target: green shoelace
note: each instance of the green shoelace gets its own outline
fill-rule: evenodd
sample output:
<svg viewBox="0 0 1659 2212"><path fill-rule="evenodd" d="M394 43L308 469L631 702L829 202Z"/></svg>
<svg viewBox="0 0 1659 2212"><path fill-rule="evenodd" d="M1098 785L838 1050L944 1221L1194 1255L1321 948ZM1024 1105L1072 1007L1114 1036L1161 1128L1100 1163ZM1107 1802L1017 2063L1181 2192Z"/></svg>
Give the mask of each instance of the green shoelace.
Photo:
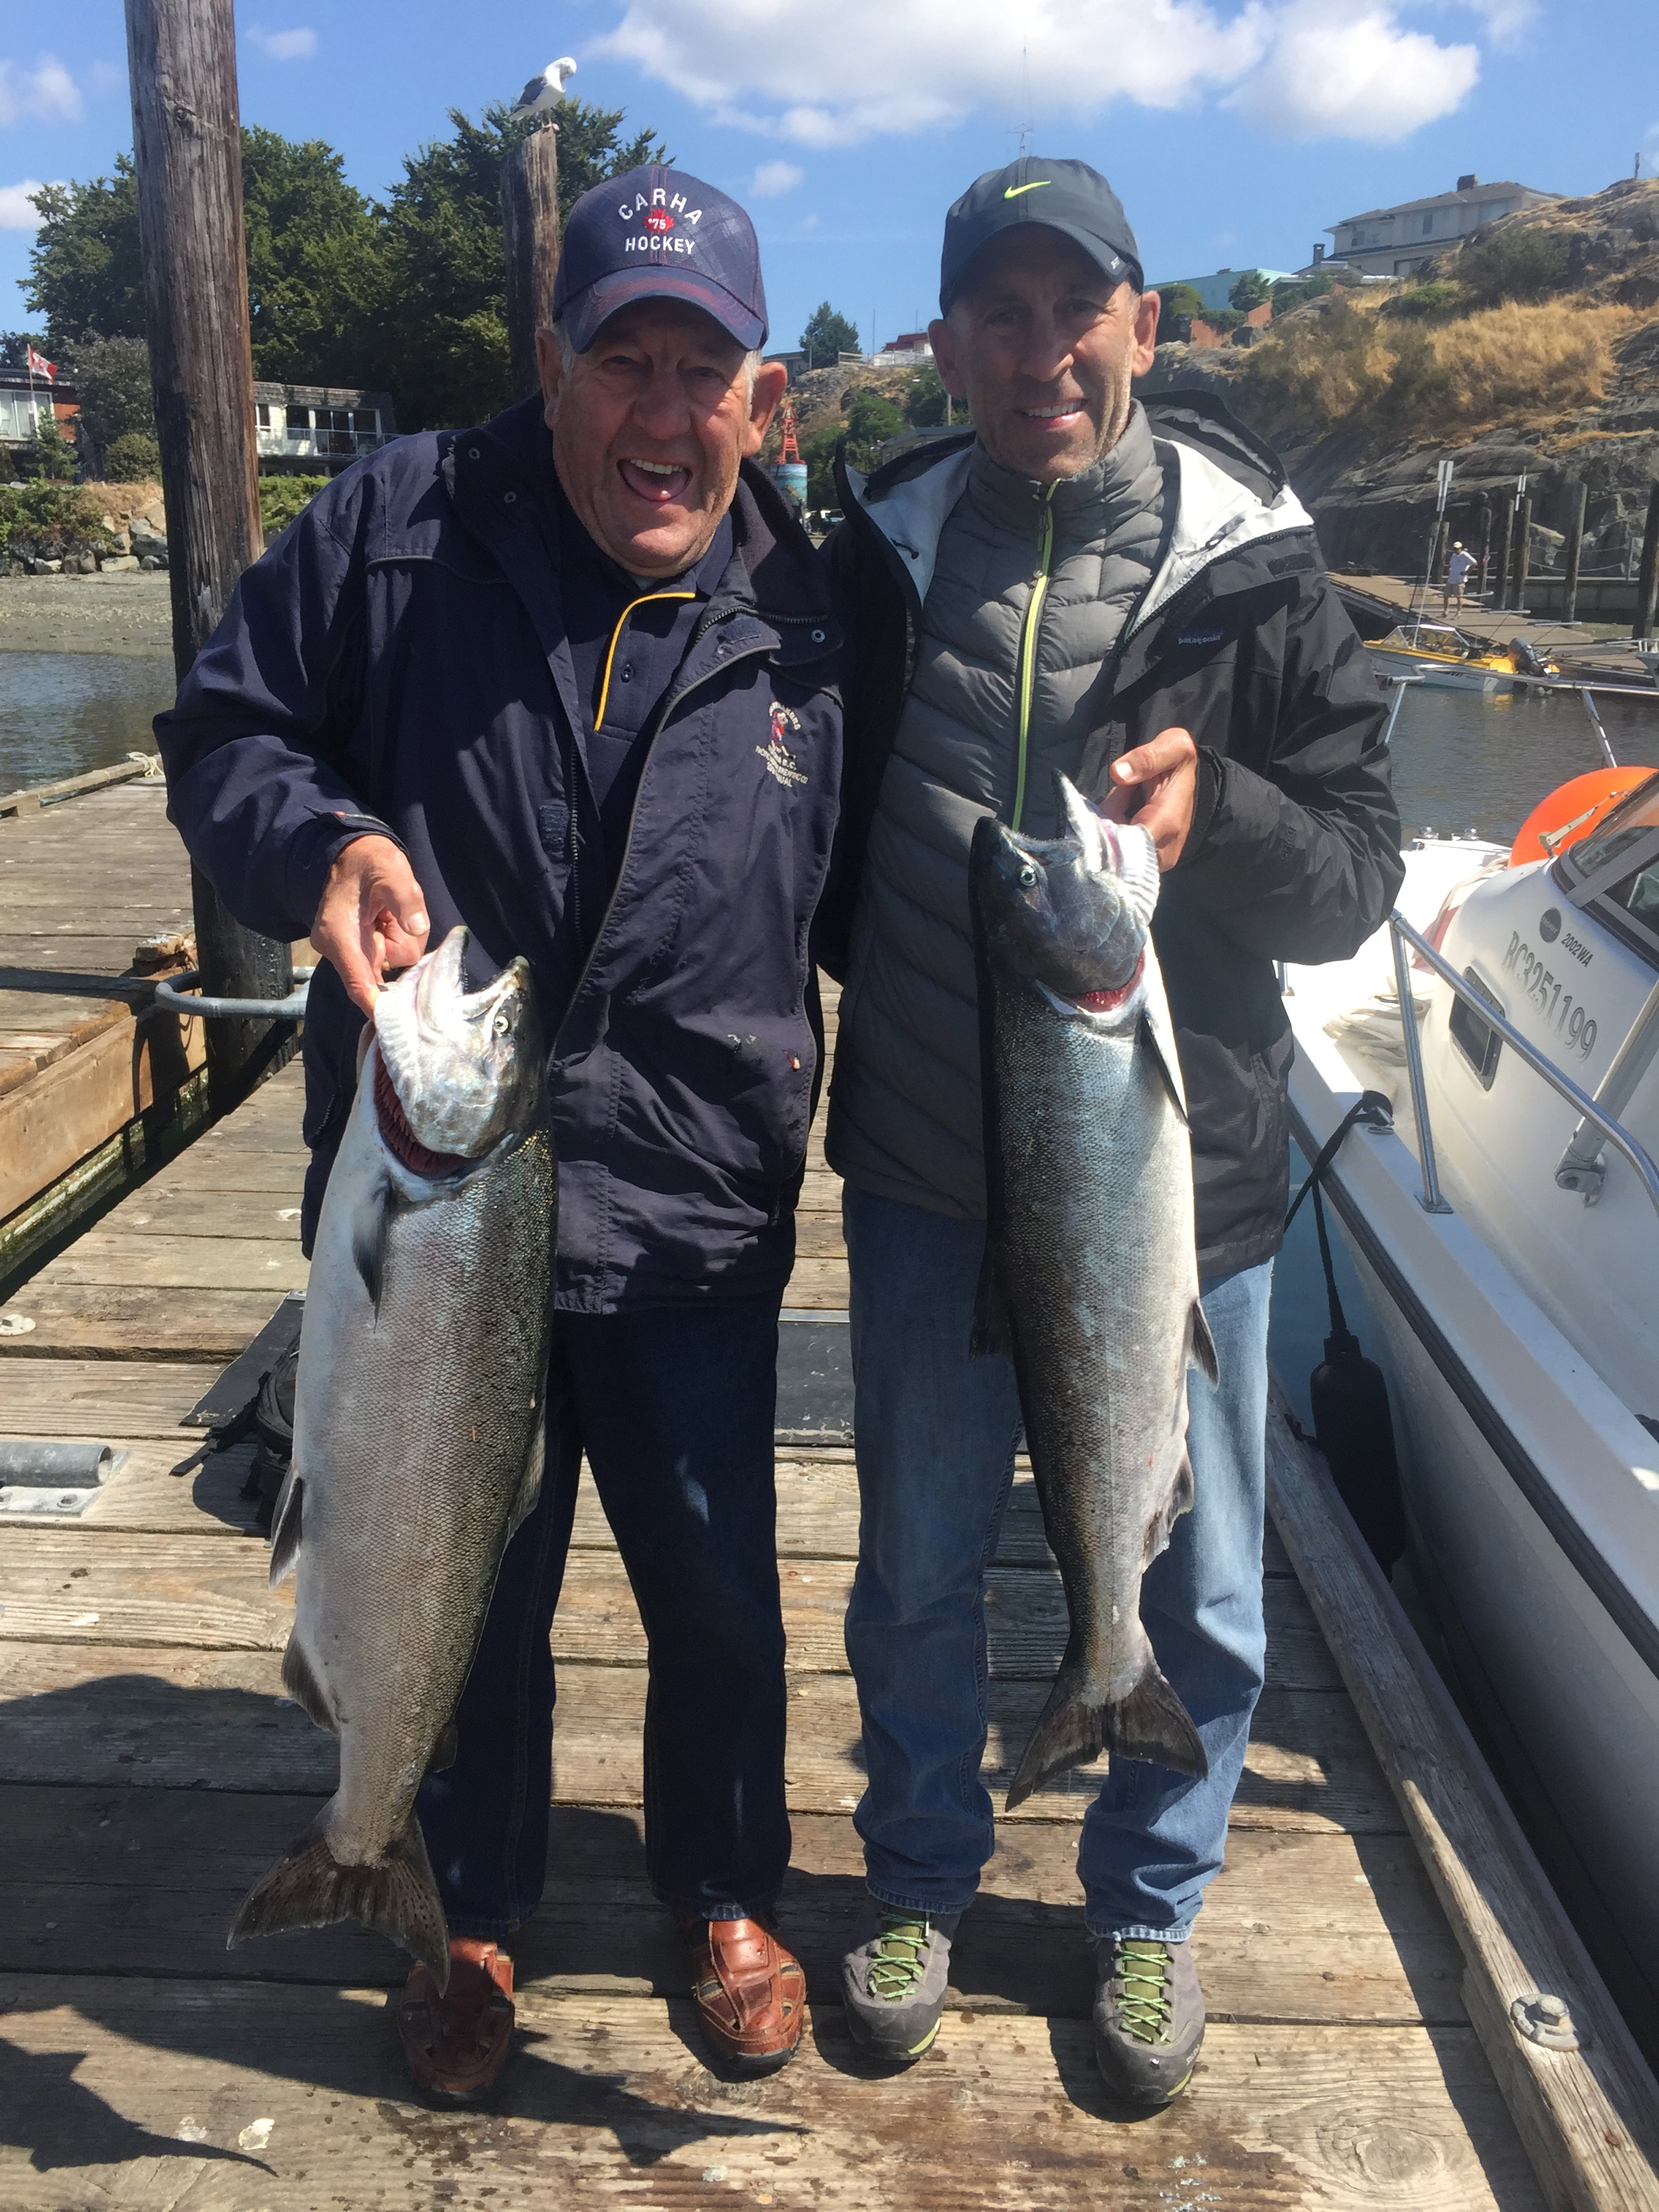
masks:
<svg viewBox="0 0 1659 2212"><path fill-rule="evenodd" d="M1125 2033L1147 2045L1169 2042L1173 2008L1169 1981L1167 1948L1160 1942L1124 1938L1117 1947L1118 1977L1122 1989L1119 2013Z"/></svg>
<svg viewBox="0 0 1659 2212"><path fill-rule="evenodd" d="M900 2003L911 1995L924 1976L930 1935L930 1922L927 1917L884 1909L881 1917L880 1931L868 1971L868 1986L872 1995L889 2003Z"/></svg>

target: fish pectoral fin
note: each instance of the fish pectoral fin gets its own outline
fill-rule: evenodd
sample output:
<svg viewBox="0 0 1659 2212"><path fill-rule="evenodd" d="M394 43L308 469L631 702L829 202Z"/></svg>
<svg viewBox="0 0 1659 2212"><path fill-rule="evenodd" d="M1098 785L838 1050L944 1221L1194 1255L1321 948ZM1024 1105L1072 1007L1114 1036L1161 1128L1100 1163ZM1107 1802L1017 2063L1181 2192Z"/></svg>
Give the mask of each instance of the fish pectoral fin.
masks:
<svg viewBox="0 0 1659 2212"><path fill-rule="evenodd" d="M545 1419L544 1412L538 1409L524 1474L509 1516L507 1533L509 1538L534 1509L538 1498L544 1468L545 1449Z"/></svg>
<svg viewBox="0 0 1659 2212"><path fill-rule="evenodd" d="M1184 1124L1188 1119L1183 1082L1172 1038L1166 1037L1159 1023L1154 1020L1150 1011L1143 1011L1139 1028L1139 1041L1148 1053L1176 1111Z"/></svg>
<svg viewBox="0 0 1659 2212"><path fill-rule="evenodd" d="M979 1277L969 1347L970 1358L993 1355L1013 1358L1012 1316L1004 1279L995 1263L991 1247L988 1240Z"/></svg>
<svg viewBox="0 0 1659 2212"><path fill-rule="evenodd" d="M381 1176L359 1200L352 1217L352 1259L377 1316L382 1291L387 1231L396 1207L396 1197L389 1180Z"/></svg>
<svg viewBox="0 0 1659 2212"><path fill-rule="evenodd" d="M301 1553L302 1535L302 1504L305 1485L303 1478L291 1464L274 1510L269 1577L270 1586L274 1588L295 1569Z"/></svg>
<svg viewBox="0 0 1659 2212"><path fill-rule="evenodd" d="M331 1701L317 1677L296 1631L291 1633L283 1655L281 1675L285 1691L307 1713L314 1724L331 1733L338 1733L337 1718Z"/></svg>
<svg viewBox="0 0 1659 2212"><path fill-rule="evenodd" d="M456 1722L453 1717L441 1732L434 1746L427 1770L428 1775L445 1771L454 1765L459 1751L459 1732Z"/></svg>
<svg viewBox="0 0 1659 2212"><path fill-rule="evenodd" d="M1190 1310L1188 1355L1188 1364L1199 1366L1212 1388L1219 1387L1218 1357L1213 1337L1200 1300L1194 1299Z"/></svg>

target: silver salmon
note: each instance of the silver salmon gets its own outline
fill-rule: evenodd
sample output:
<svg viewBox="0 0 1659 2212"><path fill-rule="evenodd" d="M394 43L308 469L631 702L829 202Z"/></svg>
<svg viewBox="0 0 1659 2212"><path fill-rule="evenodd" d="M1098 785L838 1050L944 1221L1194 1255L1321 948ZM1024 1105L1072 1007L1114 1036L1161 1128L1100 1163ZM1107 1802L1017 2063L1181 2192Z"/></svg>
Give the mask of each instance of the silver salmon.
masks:
<svg viewBox="0 0 1659 2212"><path fill-rule="evenodd" d="M1194 1496L1186 1441L1189 1363L1216 1379L1215 1352L1198 1297L1191 1156L1182 1080L1150 927L1159 884L1156 847L1144 829L1108 822L1061 777L1068 836L1033 842L988 816L977 823L969 859L983 1061L989 1221L970 1349L1012 1358L1046 1531L1065 1585L1071 1632L1059 1674L1006 1796L1013 1808L1059 1771L1107 1750L1201 1777L1208 1768L1189 1714L1158 1667L1139 1609L1142 1576Z"/></svg>
<svg viewBox="0 0 1659 2212"><path fill-rule="evenodd" d="M273 1519L271 1583L297 1569L296 1616L282 1667L288 1692L340 1741L339 1787L313 1825L253 1888L238 1913L228 1940L355 1917L384 1931L427 1964L441 1991L448 1978L448 1929L413 1807L424 1775L453 1759L453 1717L472 1662L507 1537L534 1504L540 1486L557 1200L542 1038L529 967L518 958L479 992L465 990L465 930L458 928L380 996L319 1224L299 1356L292 1468Z"/></svg>

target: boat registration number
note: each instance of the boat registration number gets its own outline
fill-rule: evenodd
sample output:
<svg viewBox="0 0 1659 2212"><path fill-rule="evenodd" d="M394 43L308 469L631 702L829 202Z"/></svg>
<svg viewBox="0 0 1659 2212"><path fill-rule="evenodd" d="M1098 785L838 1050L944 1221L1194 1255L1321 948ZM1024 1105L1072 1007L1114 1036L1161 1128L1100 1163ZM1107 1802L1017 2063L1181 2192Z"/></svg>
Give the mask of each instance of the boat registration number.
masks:
<svg viewBox="0 0 1659 2212"><path fill-rule="evenodd" d="M1546 1024L1570 1048L1587 1059L1595 1048L1598 1024L1572 992L1566 990L1543 958L1517 932L1513 933L1503 963L1505 972L1515 975L1525 994L1542 1012Z"/></svg>

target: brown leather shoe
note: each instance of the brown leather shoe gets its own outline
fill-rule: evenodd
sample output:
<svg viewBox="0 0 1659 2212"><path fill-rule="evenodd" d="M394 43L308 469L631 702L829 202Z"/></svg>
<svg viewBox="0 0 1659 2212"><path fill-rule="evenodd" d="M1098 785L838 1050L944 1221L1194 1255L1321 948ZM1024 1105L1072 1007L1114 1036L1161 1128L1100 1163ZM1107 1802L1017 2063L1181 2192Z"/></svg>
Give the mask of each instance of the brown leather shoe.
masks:
<svg viewBox="0 0 1659 2212"><path fill-rule="evenodd" d="M398 2009L398 2028L405 2058L416 2085L432 2095L455 2103L480 2102L491 2090L510 2050L514 2023L512 1963L491 1941L452 1937L449 1986L441 1996L426 1966L418 1963L410 1975Z"/></svg>
<svg viewBox="0 0 1659 2212"><path fill-rule="evenodd" d="M677 1923L690 1953L694 1969L693 1993L702 2027L718 2052L744 2073L763 2074L777 2069L794 2054L804 2027L805 1979L799 1963L782 1947L766 1922L752 1918L711 1922L690 1916L676 1915Z"/></svg>

